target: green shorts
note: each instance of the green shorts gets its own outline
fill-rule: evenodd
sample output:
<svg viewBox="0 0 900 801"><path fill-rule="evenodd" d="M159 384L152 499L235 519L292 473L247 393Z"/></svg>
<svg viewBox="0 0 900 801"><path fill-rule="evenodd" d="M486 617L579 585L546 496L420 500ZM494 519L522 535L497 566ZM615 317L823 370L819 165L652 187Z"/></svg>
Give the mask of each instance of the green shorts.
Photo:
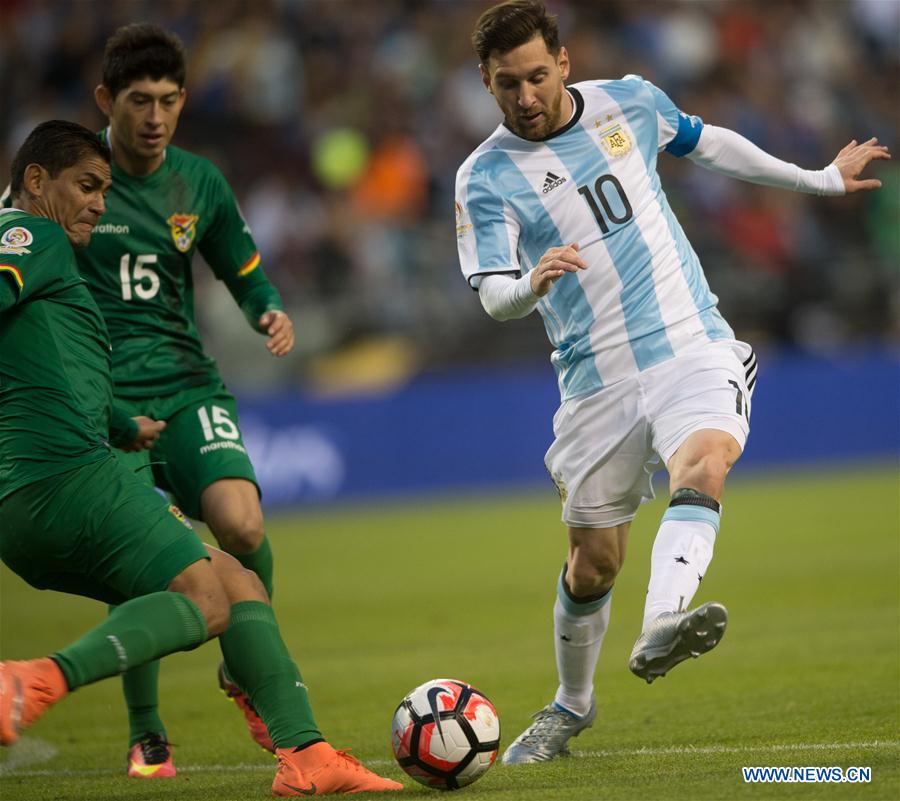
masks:
<svg viewBox="0 0 900 801"><path fill-rule="evenodd" d="M259 489L255 473L241 436L235 398L220 384L192 388L164 397L142 401L117 399L117 405L133 416L143 415L166 421L167 425L156 445L149 451L121 454L123 462L147 482L152 483L169 493L178 505L189 517L202 520L201 497L204 490L218 479L241 478L252 482Z"/></svg>
<svg viewBox="0 0 900 801"><path fill-rule="evenodd" d="M112 604L162 590L189 565L209 557L205 547L184 516L159 493L126 469L113 454L101 460L23 487L0 501L0 559L33 587L82 595Z"/></svg>

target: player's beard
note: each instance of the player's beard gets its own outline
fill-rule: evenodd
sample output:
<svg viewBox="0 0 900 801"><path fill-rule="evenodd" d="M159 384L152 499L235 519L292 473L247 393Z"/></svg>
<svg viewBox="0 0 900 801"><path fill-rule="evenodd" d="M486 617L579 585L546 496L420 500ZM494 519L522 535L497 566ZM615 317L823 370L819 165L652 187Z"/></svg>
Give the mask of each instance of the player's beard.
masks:
<svg viewBox="0 0 900 801"><path fill-rule="evenodd" d="M561 111L564 88L560 85L560 90L551 106L542 109L541 124L534 126L528 126L523 123L522 119L518 117L512 120L508 120L509 127L520 137L530 141L538 141L544 139L557 130L562 126Z"/></svg>

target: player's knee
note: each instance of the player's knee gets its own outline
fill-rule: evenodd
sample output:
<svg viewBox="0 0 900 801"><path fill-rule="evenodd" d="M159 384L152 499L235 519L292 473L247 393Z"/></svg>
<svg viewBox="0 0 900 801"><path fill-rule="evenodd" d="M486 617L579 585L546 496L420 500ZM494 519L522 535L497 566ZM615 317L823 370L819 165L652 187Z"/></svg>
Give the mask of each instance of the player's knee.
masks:
<svg viewBox="0 0 900 801"><path fill-rule="evenodd" d="M213 557L213 567L224 589L229 605L246 601L257 601L269 603L268 594L262 582L254 571L247 569L233 556L222 551L217 551Z"/></svg>
<svg viewBox="0 0 900 801"><path fill-rule="evenodd" d="M196 606L202 615L210 638L218 636L227 629L230 616L230 605L226 588L208 562L204 561L191 566L173 580L169 586L170 590L184 595Z"/></svg>
<svg viewBox="0 0 900 801"><path fill-rule="evenodd" d="M200 610L204 618L209 638L217 637L227 629L230 617L230 606L224 586L220 582L215 582L201 589L193 595L186 593Z"/></svg>
<svg viewBox="0 0 900 801"><path fill-rule="evenodd" d="M219 636L227 630L230 619L230 605L223 593L222 602L210 606L207 610L203 610L209 637L214 638Z"/></svg>
<svg viewBox="0 0 900 801"><path fill-rule="evenodd" d="M232 554L247 554L256 551L262 543L264 536L264 524L260 510L252 510L235 517L224 524L217 526L213 532L222 548Z"/></svg>
<svg viewBox="0 0 900 801"><path fill-rule="evenodd" d="M707 455L702 461L700 473L701 478L707 487L715 490L714 497L720 497L723 489L726 477L733 464L728 462L724 455L720 453L715 453ZM706 494L713 494L710 491Z"/></svg>
<svg viewBox="0 0 900 801"><path fill-rule="evenodd" d="M567 574L568 585L572 594L577 597L587 597L596 595L606 591L612 586L621 567L621 563L617 554L608 553L596 554L589 560L575 560L574 564L569 566Z"/></svg>

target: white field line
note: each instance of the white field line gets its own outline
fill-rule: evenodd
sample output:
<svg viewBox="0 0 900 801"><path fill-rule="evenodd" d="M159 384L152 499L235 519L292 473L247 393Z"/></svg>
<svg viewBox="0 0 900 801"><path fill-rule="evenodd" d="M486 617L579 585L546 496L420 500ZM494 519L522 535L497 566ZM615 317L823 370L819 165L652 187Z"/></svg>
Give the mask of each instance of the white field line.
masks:
<svg viewBox="0 0 900 801"><path fill-rule="evenodd" d="M576 758L621 757L645 757L702 754L773 754L789 752L825 751L834 750L885 750L900 747L900 740L876 740L874 741L818 743L793 743L751 746L674 746L670 747L589 751L573 751L572 756ZM39 764L50 760L58 753L55 747L43 741L24 737L10 752L10 757L0 764L0 776L33 777L96 777L117 775L120 771L111 769L75 770L35 770L23 769L28 765ZM264 763L248 763L189 765L177 765L178 772L182 774L216 772L234 773L258 771L273 772L276 766L274 762ZM394 766L394 760L373 759L364 761L366 765L374 767Z"/></svg>
<svg viewBox="0 0 900 801"><path fill-rule="evenodd" d="M862 742L807 743L791 743L751 746L678 746L622 750L573 751L571 755L579 757L665 756L672 755L711 754L778 753L801 751L848 750L865 749L888 749L900 746L900 741L892 740L877 740Z"/></svg>

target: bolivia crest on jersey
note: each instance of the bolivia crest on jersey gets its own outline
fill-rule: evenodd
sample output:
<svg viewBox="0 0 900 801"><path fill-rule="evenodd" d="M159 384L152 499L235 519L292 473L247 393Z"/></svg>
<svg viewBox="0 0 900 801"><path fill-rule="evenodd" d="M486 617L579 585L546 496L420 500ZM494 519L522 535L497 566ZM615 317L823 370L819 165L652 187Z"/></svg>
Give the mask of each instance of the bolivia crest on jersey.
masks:
<svg viewBox="0 0 900 801"><path fill-rule="evenodd" d="M192 526L190 522L179 508L173 504L170 504L167 511L174 516L179 522L187 528L192 529Z"/></svg>
<svg viewBox="0 0 900 801"><path fill-rule="evenodd" d="M184 253L190 250L196 235L196 225L199 219L198 215L176 213L169 217L166 222L170 226L170 230L175 246L180 252Z"/></svg>
<svg viewBox="0 0 900 801"><path fill-rule="evenodd" d="M630 138L620 124L612 124L614 125L600 129L599 134L603 148L611 156L616 157L626 155L632 149L632 143ZM598 121L596 124L599 129L601 123Z"/></svg>
<svg viewBox="0 0 900 801"><path fill-rule="evenodd" d="M33 243L33 236L29 230L20 226L14 226L5 231L0 238L0 253L17 254L26 254L30 253L27 246Z"/></svg>

